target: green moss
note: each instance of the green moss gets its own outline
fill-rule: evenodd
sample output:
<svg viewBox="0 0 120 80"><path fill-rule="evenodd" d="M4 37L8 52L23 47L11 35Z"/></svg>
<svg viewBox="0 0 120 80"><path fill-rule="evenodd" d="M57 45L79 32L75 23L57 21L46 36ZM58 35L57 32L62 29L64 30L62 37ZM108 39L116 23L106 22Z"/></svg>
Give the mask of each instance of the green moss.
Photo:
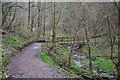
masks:
<svg viewBox="0 0 120 80"><path fill-rule="evenodd" d="M56 64L54 63L53 59L47 56L46 54L42 53L41 52L40 56L42 59L44 61L55 67L59 68L62 72L65 72L68 76L73 77L77 76L76 75L66 70L61 67L60 67ZM60 58L59 57L59 59L60 59Z"/></svg>
<svg viewBox="0 0 120 80"><path fill-rule="evenodd" d="M87 59L82 60L82 63L88 65L89 65L89 59L85 58Z"/></svg>
<svg viewBox="0 0 120 80"><path fill-rule="evenodd" d="M55 56L56 61L60 62L60 64L63 60L64 62L63 58L62 58L55 53L53 52L50 53L54 56Z"/></svg>
<svg viewBox="0 0 120 80"><path fill-rule="evenodd" d="M2 69L4 70L10 61L10 60L9 56L6 56L2 58Z"/></svg>
<svg viewBox="0 0 120 80"><path fill-rule="evenodd" d="M69 52L69 50L67 48L63 47L60 51L63 55L67 55Z"/></svg>
<svg viewBox="0 0 120 80"><path fill-rule="evenodd" d="M76 75L62 68L60 68L61 71L65 73L72 78L75 78L76 76Z"/></svg>
<svg viewBox="0 0 120 80"><path fill-rule="evenodd" d="M97 66L96 67L97 69L101 69L103 71L107 73L113 72L115 70L114 66L115 68L115 66L111 60L108 60L101 57L97 57L95 61L95 63Z"/></svg>
<svg viewBox="0 0 120 80"><path fill-rule="evenodd" d="M18 45L18 44L15 40L5 37L3 37L3 39L14 45Z"/></svg>
<svg viewBox="0 0 120 80"><path fill-rule="evenodd" d="M40 56L42 59L44 61L52 65L53 66L55 66L53 59L47 56L46 54L42 53L41 52Z"/></svg>
<svg viewBox="0 0 120 80"><path fill-rule="evenodd" d="M77 70L79 72L77 73L85 72L85 69L82 68L77 65L78 64L73 63L72 62L71 67Z"/></svg>

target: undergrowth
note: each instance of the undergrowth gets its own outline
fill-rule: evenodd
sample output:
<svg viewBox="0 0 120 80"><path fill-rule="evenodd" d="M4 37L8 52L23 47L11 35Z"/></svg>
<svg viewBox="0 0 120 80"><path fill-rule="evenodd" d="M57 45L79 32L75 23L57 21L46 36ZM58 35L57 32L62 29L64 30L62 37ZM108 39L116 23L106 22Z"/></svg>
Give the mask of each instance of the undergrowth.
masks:
<svg viewBox="0 0 120 80"><path fill-rule="evenodd" d="M60 70L64 72L71 77L79 77L84 74L84 75L95 76L96 76L94 73L90 74L92 73L88 70L89 68L89 60L86 56L85 59L84 59L80 62L86 66L87 67L79 67L73 60L72 58L72 60L70 68L67 66L65 65L68 65L68 57L70 52L69 51L67 48L61 45L56 45L56 47L57 51L61 54L59 55L53 51L50 51L50 53L48 53L49 51L50 45L46 44L45 44L42 49L42 53L40 57L44 60L42 61L44 61L55 67L59 68ZM115 70L115 66L110 59L105 59L101 53L95 53L100 51L94 51L94 49L93 49L94 47L92 47L93 63L93 69L91 70L95 70L97 71L98 69L104 72L105 73L113 73ZM87 48L86 50L84 47L83 52L85 52L85 55L87 55ZM50 54L54 56L56 57L52 57L48 55L49 54ZM62 63L62 65L58 65L61 63ZM58 63L55 62L57 61Z"/></svg>
<svg viewBox="0 0 120 80"><path fill-rule="evenodd" d="M54 63L53 59L46 55L47 54L41 53L40 56L42 59L44 61L55 67L59 68L60 70L64 72L71 77L75 77L76 75L68 71Z"/></svg>
<svg viewBox="0 0 120 80"><path fill-rule="evenodd" d="M32 41L36 40L32 38L32 37L27 40L27 38L23 37L25 38L21 37L20 36L20 35L15 34L10 36L3 35L5 36L2 36L3 41L1 51L0 49L0 53L2 57L2 59L0 63L1 65L0 66L3 71L7 68L6 67L10 61L10 58L16 55L16 53L20 51L25 47L31 44L32 42Z"/></svg>
<svg viewBox="0 0 120 80"><path fill-rule="evenodd" d="M43 49L42 47L42 54L40 54L40 56L42 59L44 61L55 67L59 68L61 71L65 72L68 76L76 78L74 77L78 77L77 73L78 74L82 74L81 73L86 71L82 68L78 67L78 65L72 61L71 64L71 68L68 68L68 57L70 56L68 56L70 52L69 51L68 49L60 45L61 46L57 45L56 47L58 52L59 50L60 55L56 55L58 54L56 53L53 51L52 51L49 53L48 53L49 51L49 49L47 45L44 45ZM56 59L54 59L50 56L47 55L47 54L50 54L56 57L53 57ZM61 64L63 65L58 65ZM56 62L57 60L57 64Z"/></svg>

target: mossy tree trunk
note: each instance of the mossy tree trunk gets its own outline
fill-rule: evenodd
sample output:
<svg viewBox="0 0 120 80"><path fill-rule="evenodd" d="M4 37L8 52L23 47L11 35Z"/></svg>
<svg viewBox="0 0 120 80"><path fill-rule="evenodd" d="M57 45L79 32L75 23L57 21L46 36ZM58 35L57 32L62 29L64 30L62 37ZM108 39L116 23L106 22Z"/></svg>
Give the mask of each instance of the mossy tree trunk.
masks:
<svg viewBox="0 0 120 80"><path fill-rule="evenodd" d="M91 72L92 70L92 57L91 52L90 41L88 35L88 30L86 26L85 30L85 34L87 43L88 50L89 62L89 68Z"/></svg>
<svg viewBox="0 0 120 80"><path fill-rule="evenodd" d="M58 3L54 3L53 6L53 13L52 17L53 19L52 32L52 40L51 43L52 41L51 51L56 45L56 41L55 43L56 37L56 28L58 24L60 19L61 9L61 3L60 5L58 4L60 3L56 4ZM55 5L58 5L60 6L59 7L58 6ZM57 6L58 8L57 10Z"/></svg>
<svg viewBox="0 0 120 80"><path fill-rule="evenodd" d="M43 8L44 6L43 17L43 21L44 19L43 24L43 35L44 37L46 32L45 28L46 24L45 26L46 18L46 3L44 1Z"/></svg>
<svg viewBox="0 0 120 80"><path fill-rule="evenodd" d="M55 41L56 35L56 31L55 18L56 18L55 15L55 4L54 2L53 11L53 20L52 33L52 44L51 48L52 50L55 46Z"/></svg>
<svg viewBox="0 0 120 80"><path fill-rule="evenodd" d="M29 0L28 5L28 27L30 24L30 16L31 6L30 8L31 3L30 0Z"/></svg>
<svg viewBox="0 0 120 80"><path fill-rule="evenodd" d="M118 2L118 62L116 68L117 66L117 74L118 80L120 80L120 2Z"/></svg>
<svg viewBox="0 0 120 80"><path fill-rule="evenodd" d="M118 39L118 56L117 54L118 60L116 65L117 75L117 80L120 80L120 2L119 0L118 4L118 6L116 1L115 4L115 5L118 11L118 26L117 31L118 29L117 33Z"/></svg>
<svg viewBox="0 0 120 80"><path fill-rule="evenodd" d="M41 25L42 20L41 15L41 6L42 8L41 2L38 2L37 5L37 9L38 11L37 16L38 14L37 22L38 28L37 32L38 34L38 38L39 38L41 33L41 29L42 23Z"/></svg>

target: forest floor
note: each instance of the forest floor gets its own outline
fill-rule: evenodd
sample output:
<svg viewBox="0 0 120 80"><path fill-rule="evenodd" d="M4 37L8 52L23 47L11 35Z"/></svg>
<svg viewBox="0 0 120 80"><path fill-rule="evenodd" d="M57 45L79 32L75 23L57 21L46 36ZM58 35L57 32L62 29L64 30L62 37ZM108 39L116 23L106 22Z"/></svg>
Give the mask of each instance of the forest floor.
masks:
<svg viewBox="0 0 120 80"><path fill-rule="evenodd" d="M40 57L41 50L42 44L43 43L33 43L33 44L25 48L19 53L14 57L11 60L7 67L7 71L6 69L5 74L6 75L9 77L12 76L10 77L21 78L62 78L69 77L64 73L60 71L60 70L56 68L51 66L50 64L43 62L41 58Z"/></svg>

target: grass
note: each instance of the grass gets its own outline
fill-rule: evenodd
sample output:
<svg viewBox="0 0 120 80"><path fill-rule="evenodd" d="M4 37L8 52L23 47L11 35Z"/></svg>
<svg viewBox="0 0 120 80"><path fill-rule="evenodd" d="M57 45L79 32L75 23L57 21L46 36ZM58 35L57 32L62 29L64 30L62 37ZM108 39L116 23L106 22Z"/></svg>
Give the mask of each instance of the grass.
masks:
<svg viewBox="0 0 120 80"><path fill-rule="evenodd" d="M52 51L51 52L51 53L54 57L55 55L55 60L58 61L60 62L58 63L63 63L61 62L65 60L62 58L60 57L62 56L59 56L55 53Z"/></svg>
<svg viewBox="0 0 120 80"><path fill-rule="evenodd" d="M71 77L75 77L76 75L66 70L59 66L54 63L53 59L46 55L47 54L41 53L40 56L44 62L46 62L53 66L58 68L62 71L66 73L67 75Z"/></svg>
<svg viewBox="0 0 120 80"><path fill-rule="evenodd" d="M64 55L68 55L69 51L68 49L63 47L63 48L60 49L60 52Z"/></svg>
<svg viewBox="0 0 120 80"><path fill-rule="evenodd" d="M99 69L103 71L105 73L111 73L115 72L115 66L110 59L105 59L105 55L109 55L108 54L110 55L109 50L110 52L110 48L108 44L109 43L103 43L105 44L104 46L102 42L100 45L96 47L96 45L91 45L91 52L94 64L93 66L93 70L97 70ZM82 74L84 73L91 76L95 74L91 74L90 71L87 70L81 67L77 66L77 64L76 64L73 62L72 61L71 67L75 69L77 72L72 71L74 72L71 74L71 70L67 69L69 70L66 70L63 68L59 66L56 67L62 70L60 71L62 71L69 75L69 76L76 77L74 76ZM67 62L69 61L67 61L69 54L69 50L65 47L61 45L56 45L56 48L61 54L62 55L64 56L62 57L53 52L51 53L56 57L56 61L57 59L59 63L61 59ZM88 68L89 66L88 54L86 53L88 53L88 49L86 45L83 49L83 53L85 53L86 57L83 61L82 59L82 63L86 65ZM46 54L48 51L48 49L47 48L43 48L43 50ZM54 63L54 60L50 60L53 61ZM48 46L47 44L46 46Z"/></svg>
<svg viewBox="0 0 120 80"><path fill-rule="evenodd" d="M55 51L50 51L50 52L54 57L55 55L56 60L60 62L64 61L68 61L68 57L69 53L68 49L67 49L64 47L60 45L61 46L57 45L57 50L61 53L60 56L55 53L53 52ZM49 52L49 47L50 46L46 45L42 48L42 52L45 53Z"/></svg>
<svg viewBox="0 0 120 80"><path fill-rule="evenodd" d="M10 57L8 56L6 56L2 58L2 66L1 67L3 71L4 69L5 71L6 67L10 61Z"/></svg>
<svg viewBox="0 0 120 80"><path fill-rule="evenodd" d="M79 72L82 73L80 72L85 72L85 69L81 68L82 67L76 66L78 65L73 62L71 65L71 67L75 69Z"/></svg>
<svg viewBox="0 0 120 80"><path fill-rule="evenodd" d="M85 58L87 59L82 60L82 63L88 65L89 65L89 59Z"/></svg>
<svg viewBox="0 0 120 80"><path fill-rule="evenodd" d="M72 78L75 78L76 76L76 74L74 74L60 67L58 67L61 71L65 73Z"/></svg>
<svg viewBox="0 0 120 80"><path fill-rule="evenodd" d="M63 66L59 66L59 64L58 64L54 61L56 60L57 61L60 63L63 62L61 63L66 62L67 62L66 66L68 63L69 50L65 47L61 45L56 45L57 50L61 53L62 56L58 55L52 51L49 53L55 56L55 58L56 59L54 60L50 57L45 54L49 51L49 47L51 46L47 45L44 45L42 49L42 54L40 54L40 56L42 59L44 61L55 67L59 68L61 71L65 73L72 78L78 77L80 74L88 72L86 70L80 67L75 63L72 61L71 67L72 69L67 68L69 67ZM64 69L65 68L67 69Z"/></svg>
<svg viewBox="0 0 120 80"><path fill-rule="evenodd" d="M97 66L96 67L97 69L101 69L102 71L106 73L110 73L114 72L115 68L115 66L111 60L108 60L101 57L97 57L95 61L95 63Z"/></svg>
<svg viewBox="0 0 120 80"><path fill-rule="evenodd" d="M115 66L111 60L110 58L109 60L110 56L110 52L109 54L110 48L108 45L108 43L104 43L104 44L105 45L101 44L95 49L94 48L95 45L91 45L91 51L92 49L91 53L94 59L93 61L95 65L93 68L93 69L97 70L97 69L101 70L105 73L113 73L115 70ZM87 65L89 64L89 60L87 58L82 61L82 62ZM87 53L88 47L87 49L86 45L83 49L83 53ZM108 57L108 59L105 59L105 57ZM85 55L89 56L87 54Z"/></svg>
<svg viewBox="0 0 120 80"><path fill-rule="evenodd" d="M0 45L1 48L0 49L0 71L2 74L3 69L4 71L7 65L10 61L9 56L7 54L5 57L5 54L3 50L3 48L2 50L3 47L4 46ZM3 57L2 58L2 56L3 56ZM2 75L1 74L1 76L2 76Z"/></svg>
<svg viewBox="0 0 120 80"><path fill-rule="evenodd" d="M2 56L4 57L0 57L1 58L3 59L1 60L0 58L0 66L2 70L5 70L6 67L10 61L10 58L15 55L16 55L17 52L21 49L22 49L24 44L32 40L30 39L31 40L27 40L18 36L19 35L12 35L8 37L4 36L2 36L2 38L4 41L4 43L2 44L0 44L0 47L3 47L1 48L0 49L0 56Z"/></svg>
<svg viewBox="0 0 120 80"><path fill-rule="evenodd" d="M15 40L5 37L2 38L9 43L11 43L13 45L18 45L18 44Z"/></svg>
<svg viewBox="0 0 120 80"><path fill-rule="evenodd" d="M53 66L55 66L55 64L52 58L51 58L45 54L43 53L41 53L40 56L42 59L44 61L48 63Z"/></svg>

